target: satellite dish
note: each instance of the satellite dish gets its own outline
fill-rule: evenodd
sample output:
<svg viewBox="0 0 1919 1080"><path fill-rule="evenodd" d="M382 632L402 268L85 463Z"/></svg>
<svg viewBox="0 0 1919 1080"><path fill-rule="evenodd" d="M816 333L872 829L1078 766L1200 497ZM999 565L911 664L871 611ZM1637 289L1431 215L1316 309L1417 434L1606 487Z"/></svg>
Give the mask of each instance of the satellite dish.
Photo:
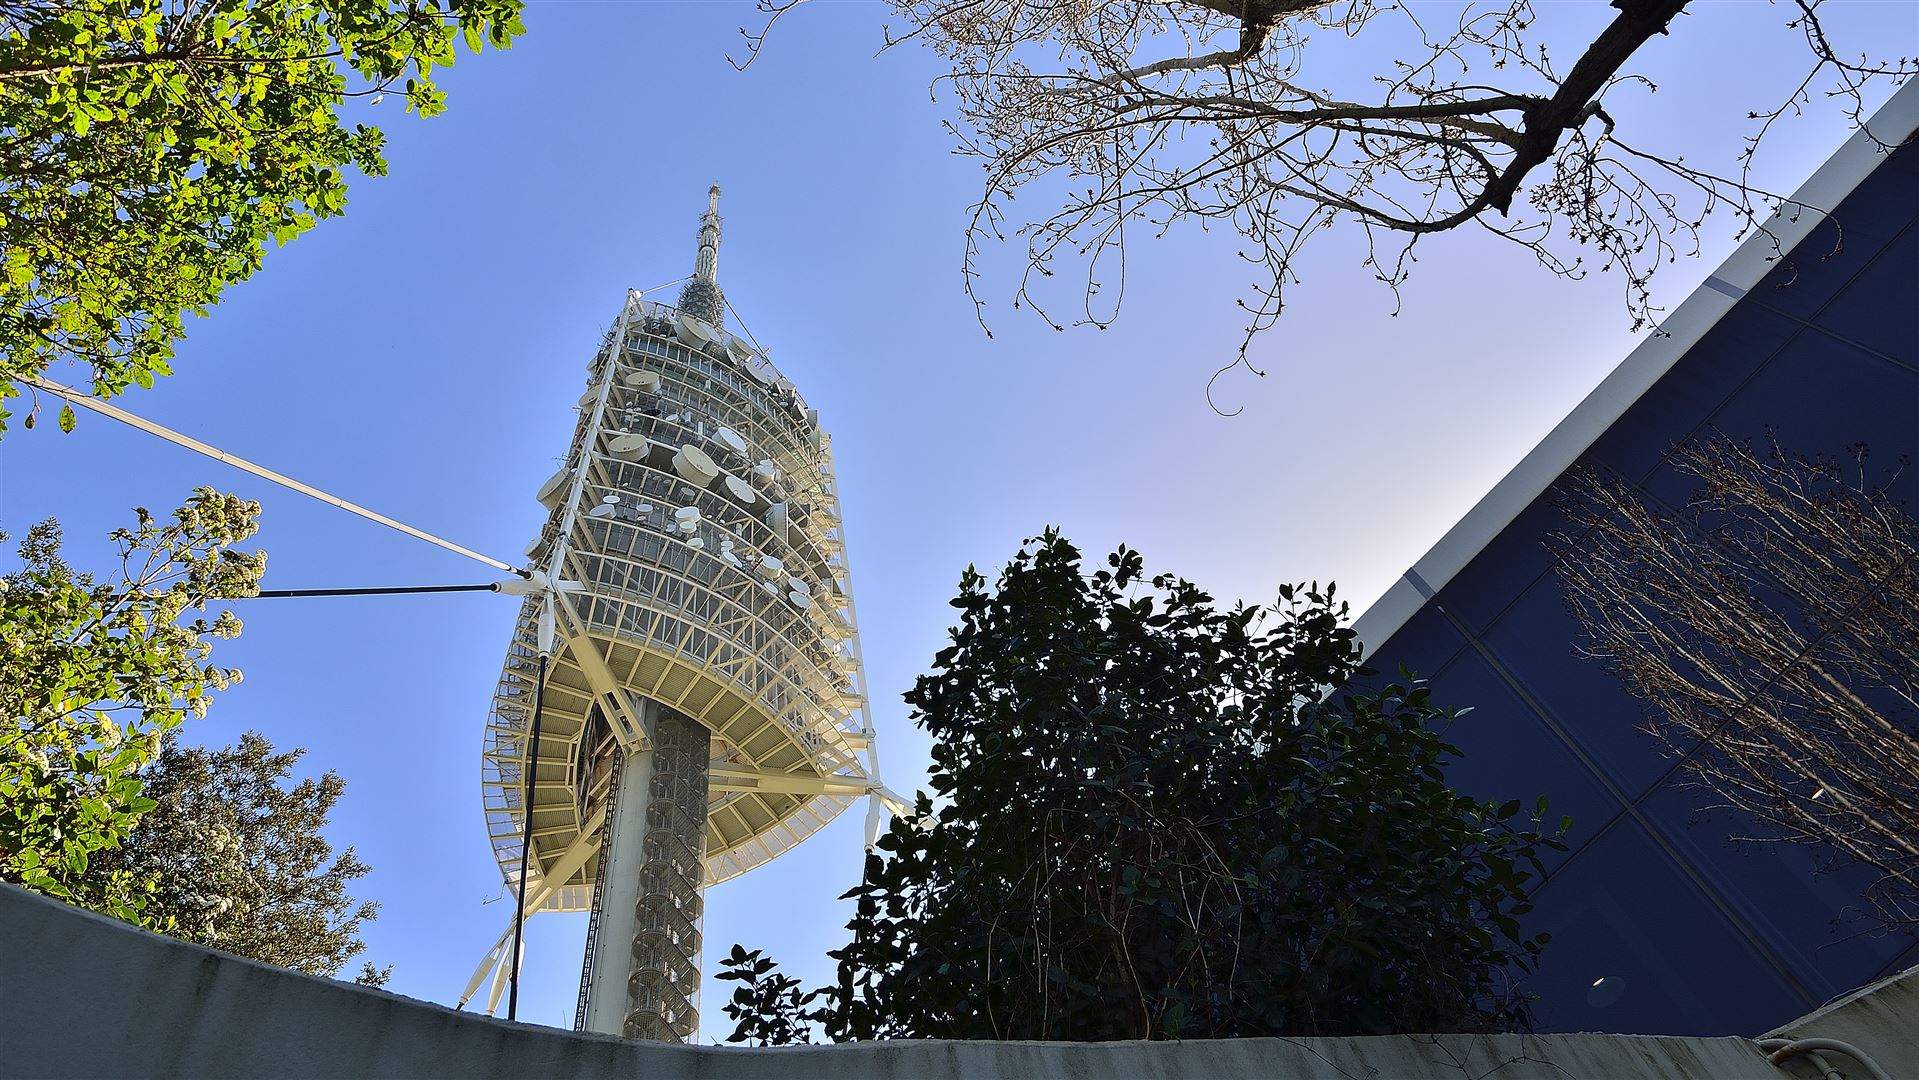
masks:
<svg viewBox="0 0 1919 1080"><path fill-rule="evenodd" d="M546 480L538 490L537 499L550 510L556 508L560 502L570 477L569 470L562 468Z"/></svg>
<svg viewBox="0 0 1919 1080"><path fill-rule="evenodd" d="M655 390L660 386L662 378L660 372L649 370L638 370L626 374L622 380L628 387L643 390Z"/></svg>
<svg viewBox="0 0 1919 1080"><path fill-rule="evenodd" d="M745 439L729 427L721 426L716 429L715 434L719 440L737 453L744 454L748 453L748 445Z"/></svg>
<svg viewBox="0 0 1919 1080"><path fill-rule="evenodd" d="M788 598L794 605L802 608L806 608L810 606L810 596L807 594L798 590L793 590L788 593Z"/></svg>
<svg viewBox="0 0 1919 1080"><path fill-rule="evenodd" d="M751 507L757 502L757 494L751 486L736 476L728 475L724 479L725 488L732 497L744 506Z"/></svg>
<svg viewBox="0 0 1919 1080"><path fill-rule="evenodd" d="M703 321L683 313L679 318L677 328L680 339L688 345L698 349L715 339L716 332Z"/></svg>
<svg viewBox="0 0 1919 1080"><path fill-rule="evenodd" d="M760 571L770 580L785 576L785 568L783 563L778 557L771 555L762 555L759 565Z"/></svg>
<svg viewBox="0 0 1919 1080"><path fill-rule="evenodd" d="M698 487L705 488L719 476L721 471L706 453L695 445L687 444L681 446L672 459L673 469L684 479Z"/></svg>
<svg viewBox="0 0 1919 1080"><path fill-rule="evenodd" d="M612 438L607 445L608 452L614 456L626 461L638 461L644 459L651 449L649 440L643 435L632 433L623 433Z"/></svg>
<svg viewBox="0 0 1919 1080"><path fill-rule="evenodd" d="M610 503L604 503L593 506L586 515L591 518L606 518L614 516L620 508Z"/></svg>

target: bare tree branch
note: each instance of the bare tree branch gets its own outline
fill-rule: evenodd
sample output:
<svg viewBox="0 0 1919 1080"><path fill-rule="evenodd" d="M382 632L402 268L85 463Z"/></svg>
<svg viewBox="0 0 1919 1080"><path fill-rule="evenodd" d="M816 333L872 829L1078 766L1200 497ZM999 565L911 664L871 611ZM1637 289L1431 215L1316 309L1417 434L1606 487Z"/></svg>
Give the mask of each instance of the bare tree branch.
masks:
<svg viewBox="0 0 1919 1080"><path fill-rule="evenodd" d="M1635 330L1658 321L1649 283L1658 266L1695 251L1705 215L1725 209L1751 230L1789 201L1751 185L1751 157L1776 121L1822 86L1862 123L1868 85L1919 73L1913 57L1849 56L1833 44L1819 17L1824 0L1783 0L1814 61L1781 106L1759 113L1738 170L1697 169L1676 155L1624 147L1606 103L1611 96L1657 90L1628 68L1652 44L1682 25L1687 0L1611 0L1609 21L1581 44L1563 75L1546 46L1530 0L1460 3L1454 26L1438 32L1401 0L888 0L904 28L886 32L886 47L918 40L951 67L933 86L953 99L957 149L985 165L984 191L972 210L960 269L984 327L985 303L975 290L983 241L1024 237L1027 265L1012 299L1064 330L1039 294L1065 260L1084 265L1081 323L1105 327L1117 318L1123 279L1110 291L1105 276L1123 268L1127 231L1144 227L1157 236L1182 223L1229 228L1247 242L1241 258L1261 269L1245 300L1246 332L1232 367L1246 366L1250 342L1277 321L1307 241L1336 224L1362 230L1378 279L1397 295L1420 237L1475 223L1530 252L1547 272L1570 278L1617 270ZM1403 55L1376 69L1326 63L1321 54L1363 34L1369 43L1391 33L1407 40ZM1305 58L1312 47L1316 76L1369 77L1370 95L1307 85ZM749 64L774 23L805 0L760 0L765 22L749 39ZM1041 213L1019 224L1008 217L1015 192L1042 183Z"/></svg>

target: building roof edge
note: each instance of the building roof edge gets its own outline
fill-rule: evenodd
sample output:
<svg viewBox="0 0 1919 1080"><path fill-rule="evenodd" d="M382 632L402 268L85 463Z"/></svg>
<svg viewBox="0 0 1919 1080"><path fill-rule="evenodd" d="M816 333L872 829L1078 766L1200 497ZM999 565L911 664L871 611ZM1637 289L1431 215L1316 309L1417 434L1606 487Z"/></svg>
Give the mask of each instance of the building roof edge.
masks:
<svg viewBox="0 0 1919 1080"><path fill-rule="evenodd" d="M1770 271L1780 250L1789 251L1816 227L1822 216L1783 209L1745 239L1664 321L1656 333L1644 339L1497 484L1358 617L1354 625L1367 656L1396 632L1566 470ZM1833 209L1885 159L1884 146L1904 144L1919 128L1919 78L1905 83L1792 194L1794 204Z"/></svg>

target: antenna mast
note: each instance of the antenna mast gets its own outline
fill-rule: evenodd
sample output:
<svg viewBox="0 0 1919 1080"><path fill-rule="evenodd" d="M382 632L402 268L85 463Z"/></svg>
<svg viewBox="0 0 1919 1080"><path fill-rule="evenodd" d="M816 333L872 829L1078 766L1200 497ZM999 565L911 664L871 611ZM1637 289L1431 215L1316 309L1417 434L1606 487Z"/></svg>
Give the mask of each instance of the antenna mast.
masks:
<svg viewBox="0 0 1919 1080"><path fill-rule="evenodd" d="M724 295L717 281L717 264L723 221L717 210L721 189L716 183L709 190L709 206L701 218L698 233L698 248L693 276L682 289L677 308L717 329L723 326L725 303Z"/></svg>

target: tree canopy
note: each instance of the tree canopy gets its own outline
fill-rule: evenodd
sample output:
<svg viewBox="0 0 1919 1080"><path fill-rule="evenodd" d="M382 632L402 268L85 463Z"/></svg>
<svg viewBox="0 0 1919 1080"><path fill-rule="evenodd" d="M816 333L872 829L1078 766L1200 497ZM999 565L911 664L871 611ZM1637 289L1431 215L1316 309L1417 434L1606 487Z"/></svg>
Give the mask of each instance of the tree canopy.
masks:
<svg viewBox="0 0 1919 1080"><path fill-rule="evenodd" d="M202 488L165 523L138 507L135 527L114 532L117 572L103 580L66 564L60 527L51 520L32 527L19 545L20 567L0 581L0 878L202 945L315 975L334 975L364 948L358 930L377 914L377 904L354 901L346 887L369 871L350 847L336 854L323 832L345 784L335 772L293 781L302 750L277 751L261 734L246 732L236 746L208 749L185 746L176 736L188 716L205 716L214 693L241 681L241 671L211 663L213 641L238 636L242 623L228 611L208 618L210 603L255 595L265 566L265 553L236 548L257 531L259 504ZM389 972L366 963L356 981L381 986Z"/></svg>
<svg viewBox="0 0 1919 1080"><path fill-rule="evenodd" d="M1025 547L993 584L970 567L962 578L951 640L905 698L933 742L930 780L913 817L895 819L868 858L834 985L807 990L761 953L735 946L722 977L740 982L726 1011L738 1024L732 1040L766 1043L896 1037L1081 1040L1507 1030L1527 1024L1526 998L1517 984L1547 939L1521 930L1543 851L1559 844L1542 824L1546 803L1484 802L1448 788L1444 766L1459 753L1439 733L1460 714L1438 707L1417 681L1358 691L1359 646L1331 586L1284 587L1274 606L1220 608L1196 585L1168 574L1146 578L1140 553L1122 548L1089 576L1071 543L1051 532Z"/></svg>
<svg viewBox="0 0 1919 1080"><path fill-rule="evenodd" d="M92 393L106 398L166 374L187 314L203 314L228 287L259 269L269 244L283 244L346 207L346 170L383 175L382 130L348 118L349 100L402 96L408 109L428 117L445 106L433 74L455 60L456 43L504 48L521 32L521 0L0 0L0 431L20 380L67 360L84 366ZM70 428L74 414L63 406L59 422Z"/></svg>
<svg viewBox="0 0 1919 1080"><path fill-rule="evenodd" d="M230 611L207 617L210 603L254 594L265 567L265 553L235 548L256 532L259 504L201 487L165 524L140 507L135 526L111 534L119 555L114 575L104 580L72 569L61 559L61 532L52 520L33 527L20 544L21 567L0 582L0 879L145 924L145 888L127 872L93 873L91 861L120 842L155 801L142 793L139 770L159 756L163 738L189 715L205 715L213 693L239 680L240 671L210 663L213 639L236 637L242 624Z"/></svg>
<svg viewBox="0 0 1919 1080"><path fill-rule="evenodd" d="M333 976L364 949L359 929L377 915L378 904L353 900L347 886L370 871L350 847L336 854L322 832L346 785L336 772L292 782L292 772L304 751L277 751L261 734L248 732L233 746L214 749L188 747L171 738L156 761L140 770L141 795L154 803L117 847L102 851L96 860L102 873L128 875L145 885L147 902L143 913L151 924L183 940L314 975Z"/></svg>

